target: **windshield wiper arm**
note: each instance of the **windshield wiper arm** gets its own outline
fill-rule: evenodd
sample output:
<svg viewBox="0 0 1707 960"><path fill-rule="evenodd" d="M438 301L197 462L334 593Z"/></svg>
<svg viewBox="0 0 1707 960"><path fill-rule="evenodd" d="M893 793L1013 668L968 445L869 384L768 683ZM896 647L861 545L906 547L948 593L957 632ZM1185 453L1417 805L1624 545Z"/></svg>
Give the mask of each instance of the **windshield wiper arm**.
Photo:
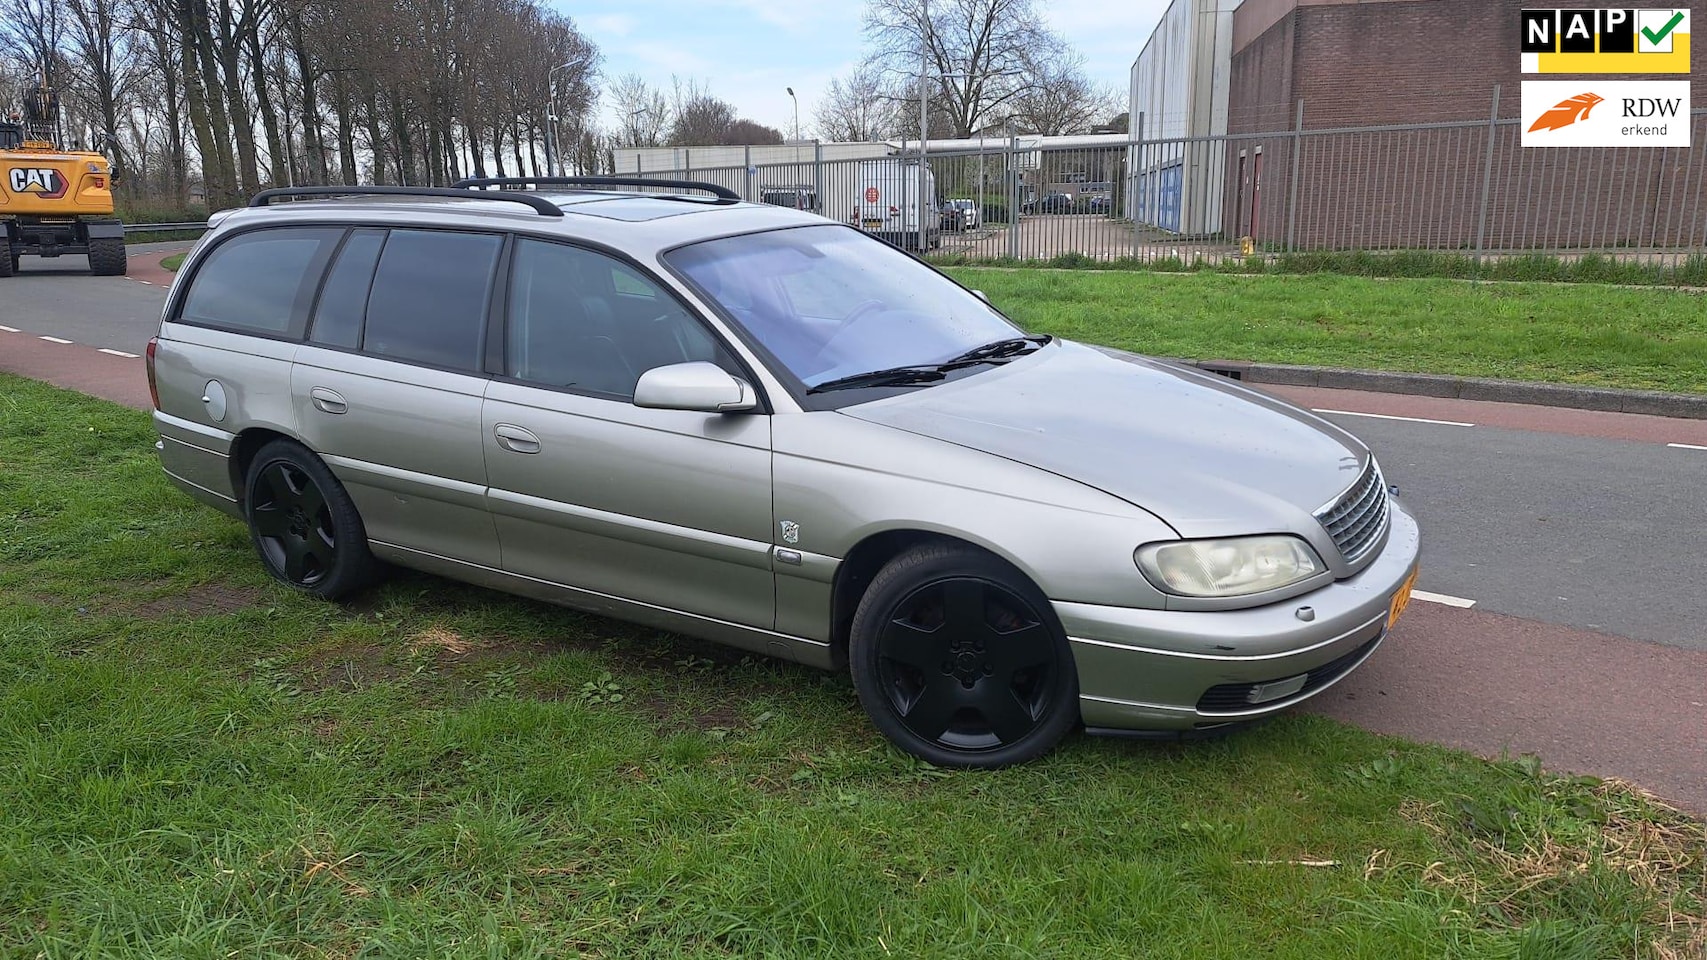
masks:
<svg viewBox="0 0 1707 960"><path fill-rule="evenodd" d="M967 351L950 359L939 366L946 367L953 365L992 359L1010 357L1048 343L1051 338L1045 335L1003 339L986 344Z"/></svg>
<svg viewBox="0 0 1707 960"><path fill-rule="evenodd" d="M813 394L837 390L884 386L922 385L939 381L946 377L947 373L936 365L926 366L902 366L860 373L829 380L809 388L807 392Z"/></svg>

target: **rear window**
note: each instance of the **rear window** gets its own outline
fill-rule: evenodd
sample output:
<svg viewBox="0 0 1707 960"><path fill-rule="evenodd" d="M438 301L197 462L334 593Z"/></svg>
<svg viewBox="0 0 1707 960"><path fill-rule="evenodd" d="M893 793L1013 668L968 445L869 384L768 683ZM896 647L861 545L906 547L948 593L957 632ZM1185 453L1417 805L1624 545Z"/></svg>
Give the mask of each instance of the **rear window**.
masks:
<svg viewBox="0 0 1707 960"><path fill-rule="evenodd" d="M486 313L502 239L496 235L414 230L391 230L384 245L368 300L362 347L366 353L454 369L474 371L479 369Z"/></svg>
<svg viewBox="0 0 1707 960"><path fill-rule="evenodd" d="M359 347L362 323L375 268L386 231L374 229L361 229L352 232L337 255L320 296L309 338L315 343L348 348Z"/></svg>
<svg viewBox="0 0 1707 960"><path fill-rule="evenodd" d="M326 259L344 231L336 228L278 228L246 232L222 243L198 266L178 318L189 323L292 338L302 335L309 303Z"/></svg>

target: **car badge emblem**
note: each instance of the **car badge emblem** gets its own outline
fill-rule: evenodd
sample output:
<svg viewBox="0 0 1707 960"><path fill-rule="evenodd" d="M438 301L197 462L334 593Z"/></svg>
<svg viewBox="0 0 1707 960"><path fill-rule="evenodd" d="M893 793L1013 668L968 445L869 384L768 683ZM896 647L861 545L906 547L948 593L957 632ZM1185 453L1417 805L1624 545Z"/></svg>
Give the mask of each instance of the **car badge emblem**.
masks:
<svg viewBox="0 0 1707 960"><path fill-rule="evenodd" d="M792 544L798 543L800 534L800 525L794 521L784 520L780 522L782 538L785 543Z"/></svg>

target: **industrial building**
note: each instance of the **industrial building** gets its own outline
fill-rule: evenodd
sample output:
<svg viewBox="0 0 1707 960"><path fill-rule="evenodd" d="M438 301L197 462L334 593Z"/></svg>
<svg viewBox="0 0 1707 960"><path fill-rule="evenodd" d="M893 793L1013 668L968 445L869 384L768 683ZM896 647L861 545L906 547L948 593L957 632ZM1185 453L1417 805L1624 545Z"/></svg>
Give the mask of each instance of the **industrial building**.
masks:
<svg viewBox="0 0 1707 960"><path fill-rule="evenodd" d="M1659 246L1701 217L1706 128L1697 112L1693 149L1525 149L1520 146L1520 12L1535 0L1174 0L1131 70L1134 125L1142 112L1146 144L1131 167L1135 219L1181 236L1251 238L1259 244L1315 249L1410 247L1516 249L1594 246ZM1693 106L1707 106L1707 73L1698 65L1691 75ZM1707 2L1677 3L1700 18Z"/></svg>
<svg viewBox="0 0 1707 960"><path fill-rule="evenodd" d="M1131 156L1128 166L1127 216L1174 233L1197 234L1217 231L1222 218L1223 197L1220 190L1191 189L1192 185L1218 182L1225 176L1226 156L1220 144L1208 139L1227 134L1234 13L1241 0L1172 0L1132 67L1130 75L1130 112L1134 133L1151 146Z"/></svg>

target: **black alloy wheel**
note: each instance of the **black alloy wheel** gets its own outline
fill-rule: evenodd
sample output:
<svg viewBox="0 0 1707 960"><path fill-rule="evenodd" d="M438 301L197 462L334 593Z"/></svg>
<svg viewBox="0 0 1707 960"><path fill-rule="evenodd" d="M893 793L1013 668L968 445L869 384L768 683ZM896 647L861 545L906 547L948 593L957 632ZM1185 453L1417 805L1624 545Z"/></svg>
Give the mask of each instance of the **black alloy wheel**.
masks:
<svg viewBox="0 0 1707 960"><path fill-rule="evenodd" d="M997 767L1031 759L1049 750L1077 720L1077 679L1065 637L1037 588L997 559L966 547L934 546L900 557L876 577L856 617L850 652L858 691L875 723L901 747L940 766Z"/></svg>
<svg viewBox="0 0 1707 960"><path fill-rule="evenodd" d="M246 487L246 508L253 543L272 576L296 588L329 600L349 593L370 581L377 566L368 548L365 531L353 503L336 479L318 458L291 441L276 441L261 449L250 465Z"/></svg>
<svg viewBox="0 0 1707 960"><path fill-rule="evenodd" d="M336 560L337 538L324 497L304 472L289 461L279 460L268 464L259 472L250 505L251 519L261 551L266 561L292 585L310 589L328 576Z"/></svg>

